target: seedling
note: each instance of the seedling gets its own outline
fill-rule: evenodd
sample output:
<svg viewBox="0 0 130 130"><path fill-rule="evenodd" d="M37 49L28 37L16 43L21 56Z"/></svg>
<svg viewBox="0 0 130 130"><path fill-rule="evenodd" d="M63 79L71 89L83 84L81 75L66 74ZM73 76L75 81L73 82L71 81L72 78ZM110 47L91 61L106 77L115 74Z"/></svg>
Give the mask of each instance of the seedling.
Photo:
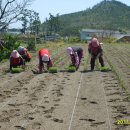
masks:
<svg viewBox="0 0 130 130"><path fill-rule="evenodd" d="M56 67L51 67L50 69L49 67L49 72L52 73L57 73L58 72L58 68Z"/></svg>
<svg viewBox="0 0 130 130"><path fill-rule="evenodd" d="M66 68L68 72L75 72L76 71L76 67L71 65L70 66Z"/></svg>
<svg viewBox="0 0 130 130"><path fill-rule="evenodd" d="M103 66L105 67L101 67L100 70L103 72L107 72L111 70L108 66Z"/></svg>
<svg viewBox="0 0 130 130"><path fill-rule="evenodd" d="M24 69L20 68L12 68L11 73L19 73L24 71Z"/></svg>

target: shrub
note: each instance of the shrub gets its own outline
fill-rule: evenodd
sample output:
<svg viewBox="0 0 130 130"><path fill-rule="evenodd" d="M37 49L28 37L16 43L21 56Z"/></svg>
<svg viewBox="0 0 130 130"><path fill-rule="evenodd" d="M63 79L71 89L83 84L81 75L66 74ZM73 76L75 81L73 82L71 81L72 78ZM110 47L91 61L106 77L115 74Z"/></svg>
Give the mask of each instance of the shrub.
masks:
<svg viewBox="0 0 130 130"><path fill-rule="evenodd" d="M4 59L8 59L12 51L13 50L17 50L17 49L20 45L21 44L23 43L19 38L18 36L6 35L4 38L4 42L3 47L0 48L0 61L2 61Z"/></svg>
<svg viewBox="0 0 130 130"><path fill-rule="evenodd" d="M28 43L27 48L29 51L32 50L36 50L35 40L31 40L27 43L27 45Z"/></svg>
<svg viewBox="0 0 130 130"><path fill-rule="evenodd" d="M80 38L78 37L69 37L68 41L71 43L73 43L80 42Z"/></svg>

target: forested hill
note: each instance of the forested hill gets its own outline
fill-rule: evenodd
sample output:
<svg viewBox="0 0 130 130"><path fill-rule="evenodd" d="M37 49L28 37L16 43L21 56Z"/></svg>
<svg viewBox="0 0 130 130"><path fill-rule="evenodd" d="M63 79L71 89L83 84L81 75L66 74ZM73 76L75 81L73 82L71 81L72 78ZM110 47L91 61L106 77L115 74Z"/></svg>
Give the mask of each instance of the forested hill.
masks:
<svg viewBox="0 0 130 130"><path fill-rule="evenodd" d="M67 14L59 16L59 17L61 24L61 34L65 34L64 35L68 33L73 34L77 33L81 28L102 29L123 30L130 30L130 7L118 1L114 0L103 0L103 1L99 3L91 8L87 9L83 11L73 13L69 14ZM87 8L87 5L86 6Z"/></svg>

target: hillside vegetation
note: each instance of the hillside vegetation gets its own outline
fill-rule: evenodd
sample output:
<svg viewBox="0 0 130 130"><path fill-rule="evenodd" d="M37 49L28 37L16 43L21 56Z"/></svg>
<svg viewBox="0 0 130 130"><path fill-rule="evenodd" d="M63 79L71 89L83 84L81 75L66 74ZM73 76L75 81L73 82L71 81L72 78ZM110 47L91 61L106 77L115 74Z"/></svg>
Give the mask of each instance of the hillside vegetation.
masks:
<svg viewBox="0 0 130 130"><path fill-rule="evenodd" d="M107 1L109 0L105 0L90 8L86 9L86 10L69 14L61 15L59 16L60 24L61 27L60 34L65 35L74 35L78 34L79 30L83 28L100 29L121 30L119 31L129 30L130 28L130 23L129 25L130 17L130 7L118 1L112 0Z"/></svg>

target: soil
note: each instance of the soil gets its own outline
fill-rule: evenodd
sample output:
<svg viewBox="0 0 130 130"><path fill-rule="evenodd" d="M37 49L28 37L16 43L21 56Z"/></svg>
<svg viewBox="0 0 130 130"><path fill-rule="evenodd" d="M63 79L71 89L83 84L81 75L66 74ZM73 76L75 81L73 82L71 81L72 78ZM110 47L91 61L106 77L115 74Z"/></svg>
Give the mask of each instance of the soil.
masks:
<svg viewBox="0 0 130 130"><path fill-rule="evenodd" d="M20 73L12 74L8 71L8 64L1 65L0 74L0 130L130 130L130 126L129 124L120 125L116 123L120 120L128 120L130 124L130 103L127 99L128 95L126 93L122 88L118 78L113 71L105 72L101 72L96 66L94 71L90 71L89 61L87 64L88 67L86 71L84 71L84 64L86 64L85 57L78 71L71 73L64 71L64 67L69 64L68 55L66 58L61 60L57 65L58 66L62 65L62 71L57 73L47 73L37 74L30 70L32 69L36 69L37 64L37 60L27 64L32 67L32 68ZM85 46L83 46L86 54L84 55L88 55ZM107 60L105 58L105 63L109 65Z"/></svg>

